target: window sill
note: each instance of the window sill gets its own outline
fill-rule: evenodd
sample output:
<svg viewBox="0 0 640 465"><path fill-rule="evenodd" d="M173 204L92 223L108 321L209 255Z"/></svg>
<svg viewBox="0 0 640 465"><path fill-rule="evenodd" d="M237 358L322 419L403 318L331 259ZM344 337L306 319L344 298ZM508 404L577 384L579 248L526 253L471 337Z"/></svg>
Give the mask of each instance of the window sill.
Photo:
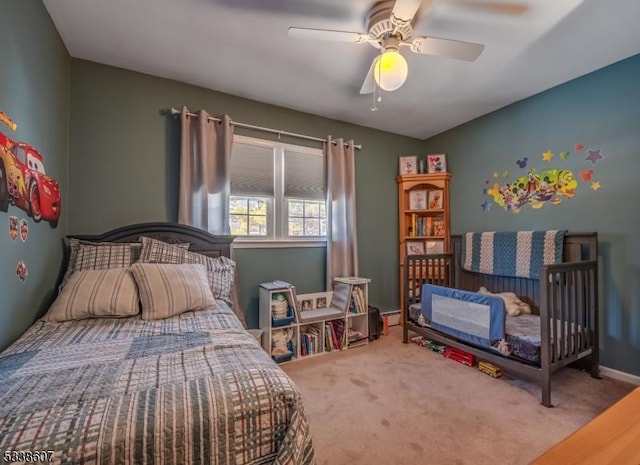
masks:
<svg viewBox="0 0 640 465"><path fill-rule="evenodd" d="M232 249L256 249L279 248L313 248L326 247L326 239L298 240L261 240L237 239L232 244Z"/></svg>

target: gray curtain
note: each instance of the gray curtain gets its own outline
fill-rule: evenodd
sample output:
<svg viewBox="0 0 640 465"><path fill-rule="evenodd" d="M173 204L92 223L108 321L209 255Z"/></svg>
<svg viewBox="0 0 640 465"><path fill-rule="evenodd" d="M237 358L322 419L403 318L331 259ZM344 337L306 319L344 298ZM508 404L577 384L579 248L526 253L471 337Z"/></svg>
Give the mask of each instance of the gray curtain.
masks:
<svg viewBox="0 0 640 465"><path fill-rule="evenodd" d="M328 220L327 235L327 251L326 288L330 291L333 287L333 278L341 276L358 276L357 228L356 220L355 177L355 151L353 141L349 141L346 145L342 139L332 140L329 135L324 146L324 151L327 167L327 216Z"/></svg>
<svg viewBox="0 0 640 465"><path fill-rule="evenodd" d="M196 226L217 235L230 235L229 220L229 206L230 184L229 174L231 149L233 138L233 123L228 115L221 116L222 121L211 120L207 112L200 110L197 117L190 116L187 107L182 107L181 151L178 223Z"/></svg>

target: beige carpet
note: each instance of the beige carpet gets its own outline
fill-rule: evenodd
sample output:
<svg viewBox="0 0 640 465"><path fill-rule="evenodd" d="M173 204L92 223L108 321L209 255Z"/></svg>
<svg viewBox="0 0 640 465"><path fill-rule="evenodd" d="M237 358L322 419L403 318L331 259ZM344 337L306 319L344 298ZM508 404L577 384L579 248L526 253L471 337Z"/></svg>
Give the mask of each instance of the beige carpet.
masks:
<svg viewBox="0 0 640 465"><path fill-rule="evenodd" d="M548 409L540 405L540 390L536 385L508 376L496 379L412 343L402 344L400 327L392 327L390 335L362 347L290 363L282 366L301 390L311 427L318 465L406 465L429 464L443 465L526 464L593 418L633 389L632 385L609 379L594 380L589 373L566 367L552 375L552 402L555 407Z"/></svg>

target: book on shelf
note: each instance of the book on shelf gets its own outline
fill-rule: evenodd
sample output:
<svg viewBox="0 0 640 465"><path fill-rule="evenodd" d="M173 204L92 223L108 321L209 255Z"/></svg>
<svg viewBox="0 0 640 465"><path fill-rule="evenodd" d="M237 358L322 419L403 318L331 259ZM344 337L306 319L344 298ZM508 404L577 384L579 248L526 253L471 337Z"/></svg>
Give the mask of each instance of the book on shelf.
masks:
<svg viewBox="0 0 640 465"><path fill-rule="evenodd" d="M351 304L349 310L352 313L360 314L362 313L366 313L367 311L364 294L363 290L359 287L354 286L352 290L351 297Z"/></svg>
<svg viewBox="0 0 640 465"><path fill-rule="evenodd" d="M441 215L433 218L433 223L432 230L430 235L435 236L444 236L446 233L446 229L445 225L444 216Z"/></svg>

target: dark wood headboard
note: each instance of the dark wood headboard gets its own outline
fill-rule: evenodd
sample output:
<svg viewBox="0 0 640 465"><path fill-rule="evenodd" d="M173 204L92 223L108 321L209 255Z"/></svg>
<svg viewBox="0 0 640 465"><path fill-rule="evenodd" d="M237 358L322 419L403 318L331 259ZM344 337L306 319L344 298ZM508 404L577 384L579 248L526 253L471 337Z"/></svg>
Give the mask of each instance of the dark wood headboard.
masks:
<svg viewBox="0 0 640 465"><path fill-rule="evenodd" d="M137 242L140 236L145 236L161 240L170 243L190 243L189 250L213 257L222 256L231 257L231 244L236 236L216 236L196 227L168 222L150 222L124 226L98 235L70 235L66 237L95 242Z"/></svg>
<svg viewBox="0 0 640 465"><path fill-rule="evenodd" d="M94 242L138 242L140 236L150 237L170 243L190 243L189 250L211 257L225 256L231 258L231 245L236 236L230 235L213 235L201 229L191 226L168 222L151 222L128 225L101 234L93 235L68 235L66 237ZM242 323L246 326L246 322L241 305L238 290L237 268L232 298L232 308ZM60 283L68 264L69 257L68 242L66 240L63 264L58 283Z"/></svg>

